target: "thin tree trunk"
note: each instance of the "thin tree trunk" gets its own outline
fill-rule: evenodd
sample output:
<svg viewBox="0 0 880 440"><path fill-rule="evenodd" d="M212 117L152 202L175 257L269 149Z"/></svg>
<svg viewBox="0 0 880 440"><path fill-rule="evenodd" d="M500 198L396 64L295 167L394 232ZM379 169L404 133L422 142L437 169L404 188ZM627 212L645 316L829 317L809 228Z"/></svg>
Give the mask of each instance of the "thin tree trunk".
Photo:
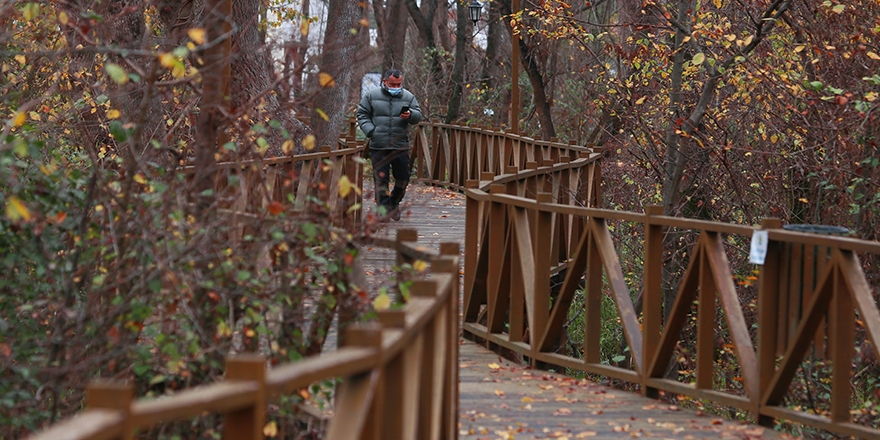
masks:
<svg viewBox="0 0 880 440"><path fill-rule="evenodd" d="M466 8L462 2L456 2L457 6L457 21L456 44L455 60L452 77L452 93L450 98L448 110L445 121L448 124L458 119L463 91L464 74L466 62L467 14Z"/></svg>
<svg viewBox="0 0 880 440"><path fill-rule="evenodd" d="M388 3L386 19L387 32L383 44L383 62L382 67L383 71L393 68L401 69L404 61L406 42L407 13L405 5L405 0L392 0Z"/></svg>
<svg viewBox="0 0 880 440"><path fill-rule="evenodd" d="M525 38L519 38L519 44L522 64L528 75L533 91L533 99L535 107L541 126L542 136L546 139L556 137L555 129L552 119L551 110L551 106L547 96L542 74L540 68L535 51L525 40Z"/></svg>
<svg viewBox="0 0 880 440"><path fill-rule="evenodd" d="M327 120L312 111L311 126L319 146L329 145L334 149L346 118L345 111L352 77L352 73L355 63L351 62L355 57L359 36L350 30L362 30L358 22L364 13L356 2L348 0L330 0L328 10L328 19L324 42L324 47L318 70L332 78L332 84L323 84L315 99L316 111L319 107L328 118Z"/></svg>

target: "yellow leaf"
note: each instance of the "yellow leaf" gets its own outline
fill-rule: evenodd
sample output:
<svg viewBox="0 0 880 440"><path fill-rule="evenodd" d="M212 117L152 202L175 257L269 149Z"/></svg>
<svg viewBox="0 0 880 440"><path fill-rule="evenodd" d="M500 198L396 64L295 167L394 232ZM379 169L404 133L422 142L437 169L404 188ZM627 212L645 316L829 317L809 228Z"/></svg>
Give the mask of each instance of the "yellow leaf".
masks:
<svg viewBox="0 0 880 440"><path fill-rule="evenodd" d="M722 6L722 0L714 0L713 4L714 2L715 7L720 9Z"/></svg>
<svg viewBox="0 0 880 440"><path fill-rule="evenodd" d="M321 87L328 88L336 86L333 76L329 74L324 72L319 72L319 83Z"/></svg>
<svg viewBox="0 0 880 440"><path fill-rule="evenodd" d="M315 149L316 139L314 135L310 134L304 138L302 142L303 146L307 151L311 151Z"/></svg>
<svg viewBox="0 0 880 440"><path fill-rule="evenodd" d="M41 121L41 117L37 112L33 111L32 111L30 112L29 113L29 118L32 120L37 121Z"/></svg>
<svg viewBox="0 0 880 440"><path fill-rule="evenodd" d="M177 61L173 68L172 69L172 76L175 78L181 78L186 75L186 71L185 67L182 62Z"/></svg>
<svg viewBox="0 0 880 440"><path fill-rule="evenodd" d="M365 18L361 18L359 22L359 23L362 27L367 28L370 26L369 20Z"/></svg>
<svg viewBox="0 0 880 440"><path fill-rule="evenodd" d="M874 60L880 60L880 55L872 51L865 52L868 57Z"/></svg>
<svg viewBox="0 0 880 440"><path fill-rule="evenodd" d="M23 65L26 64L27 60L27 58L23 55L19 54L14 56L14 59L18 62Z"/></svg>
<svg viewBox="0 0 880 440"><path fill-rule="evenodd" d="M329 118L327 114L321 109L316 109L316 113L323 119L328 122L329 122Z"/></svg>
<svg viewBox="0 0 880 440"><path fill-rule="evenodd" d="M69 19L68 15L63 11L58 14L58 20L62 25L66 25L68 23Z"/></svg>
<svg viewBox="0 0 880 440"><path fill-rule="evenodd" d="M205 29L201 28L192 28L188 30L188 35L190 39L197 44L201 45L205 43L205 33L206 35Z"/></svg>
<svg viewBox="0 0 880 440"><path fill-rule="evenodd" d="M117 119L121 116L121 112L119 110L115 109L110 109L106 114L107 119L114 120L112 119Z"/></svg>
<svg viewBox="0 0 880 440"><path fill-rule="evenodd" d="M808 204L809 202L809 200L805 198L799 198L798 201L802 203Z"/></svg>
<svg viewBox="0 0 880 440"><path fill-rule="evenodd" d="M288 154L293 150L294 146L294 144L292 140L287 140L283 142L282 147L282 151L284 154Z"/></svg>
<svg viewBox="0 0 880 440"><path fill-rule="evenodd" d="M134 179L137 183L141 184L145 184L147 181L144 175L139 173L134 176Z"/></svg>
<svg viewBox="0 0 880 440"><path fill-rule="evenodd" d="M162 66L166 68L173 68L177 62L176 58L173 54L169 53L164 53L159 55L159 61Z"/></svg>
<svg viewBox="0 0 880 440"><path fill-rule="evenodd" d="M14 222L19 220L30 221L33 216L25 204L21 200L14 196L9 198L9 200L6 209L6 216Z"/></svg>
<svg viewBox="0 0 880 440"><path fill-rule="evenodd" d="M426 262L422 260L418 260L413 263L413 269L417 271L418 272L424 272L427 268L427 262Z"/></svg>
<svg viewBox="0 0 880 440"><path fill-rule="evenodd" d="M500 365L496 363L492 363L488 364L488 367L493 370L496 370L500 368Z"/></svg>
<svg viewBox="0 0 880 440"><path fill-rule="evenodd" d="M19 127L25 123L27 119L26 114L23 112L16 112L13 118L12 119L12 123L14 127Z"/></svg>
<svg viewBox="0 0 880 440"><path fill-rule="evenodd" d="M846 6L841 4L837 4L839 5L835 5L832 9L833 12L837 14L841 14L846 8Z"/></svg>
<svg viewBox="0 0 880 440"><path fill-rule="evenodd" d="M232 331L230 327L224 321L220 321L217 325L217 329L216 333L219 338L227 338L232 335Z"/></svg>
<svg viewBox="0 0 880 440"><path fill-rule="evenodd" d="M273 438L278 435L278 427L276 421L270 421L264 426L263 430L263 434L267 437Z"/></svg>
<svg viewBox="0 0 880 440"><path fill-rule="evenodd" d="M699 53L695 54L692 60L692 64L694 65L698 65L702 64L705 60L705 55L702 53Z"/></svg>
<svg viewBox="0 0 880 440"><path fill-rule="evenodd" d="M497 389L493 392L498 396L504 396L505 394L505 392L501 390L497 390Z"/></svg>
<svg viewBox="0 0 880 440"><path fill-rule="evenodd" d="M300 27L300 32L302 36L307 36L309 32L310 23L309 20L303 20Z"/></svg>
<svg viewBox="0 0 880 440"><path fill-rule="evenodd" d="M376 297L373 302L373 306L376 311L380 311L389 309L391 305L391 300L387 293L383 292Z"/></svg>
<svg viewBox="0 0 880 440"><path fill-rule="evenodd" d="M644 96L640 98L635 102L636 105L640 105L644 103L646 99L646 96Z"/></svg>
<svg viewBox="0 0 880 440"><path fill-rule="evenodd" d="M751 36L746 37L743 41L743 45L748 45L752 42L754 37L750 35Z"/></svg>
<svg viewBox="0 0 880 440"><path fill-rule="evenodd" d="M521 402L525 403L529 403L535 401L530 397L526 396L521 399Z"/></svg>
<svg viewBox="0 0 880 440"><path fill-rule="evenodd" d="M350 193L353 186L347 175L342 175L338 182L338 190L339 196L344 198L348 196Z"/></svg>
<svg viewBox="0 0 880 440"><path fill-rule="evenodd" d="M807 47L804 45L799 45L794 48L795 53L798 53L804 50Z"/></svg>
<svg viewBox="0 0 880 440"><path fill-rule="evenodd" d="M29 3L24 6L22 12L24 17L26 21L31 21L39 15L40 10L40 6L36 3Z"/></svg>

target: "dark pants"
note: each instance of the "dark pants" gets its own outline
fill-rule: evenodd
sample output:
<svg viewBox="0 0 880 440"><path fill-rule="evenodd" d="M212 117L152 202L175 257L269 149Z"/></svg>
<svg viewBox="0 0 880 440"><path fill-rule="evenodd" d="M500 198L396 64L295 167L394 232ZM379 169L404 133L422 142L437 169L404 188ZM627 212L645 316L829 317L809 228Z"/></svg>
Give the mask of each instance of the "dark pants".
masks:
<svg viewBox="0 0 880 440"><path fill-rule="evenodd" d="M389 212L397 208L403 198L410 179L410 169L409 150L370 150L373 169L377 204L384 207ZM395 180L394 187L390 194L388 193L391 174Z"/></svg>

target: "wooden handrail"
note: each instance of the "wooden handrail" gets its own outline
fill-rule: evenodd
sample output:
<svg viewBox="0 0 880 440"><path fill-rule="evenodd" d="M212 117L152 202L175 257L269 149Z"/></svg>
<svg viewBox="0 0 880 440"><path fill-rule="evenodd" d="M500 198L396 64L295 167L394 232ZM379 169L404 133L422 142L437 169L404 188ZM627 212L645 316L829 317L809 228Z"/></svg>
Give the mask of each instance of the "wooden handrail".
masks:
<svg viewBox="0 0 880 440"><path fill-rule="evenodd" d="M880 255L880 242L783 230L777 221L758 227L663 216L660 207L648 207L644 213L598 209L599 153L585 148L537 141L478 128L435 124L424 129L433 131L432 157L414 152L423 181L464 189L467 205L463 330L464 335L520 354L538 367L553 365L609 376L639 384L644 394L655 397L662 390L745 409L764 425L779 417L839 433L868 438L880 438L879 430L850 422L850 368L838 368L832 375L832 406L830 418L784 407L782 400L795 372L828 312L830 357L834 365L850 365L854 358L855 310L875 348L880 340L880 315L870 286L860 266L858 254ZM725 249L727 239L746 244L758 229L767 230L770 243L766 264L759 276L757 321L746 320ZM699 237L689 253L691 264L681 280L669 318L661 323L662 294L662 235L671 228ZM644 249L642 308L637 314L608 225L622 222L640 226L646 233L639 245ZM606 291L614 300L633 360L631 369L601 363L599 352L599 304ZM742 367L743 395L713 389L713 358L719 312L731 335L732 345ZM785 302L792 289L783 285L794 273L785 266L791 246L805 246L829 257L817 261L816 287L803 292L804 310L800 315ZM695 299L700 298L696 319L697 343L697 382L690 385L663 377ZM575 290L583 289L586 300L583 359L556 351ZM750 331L756 326L761 344L753 343ZM557 286L551 308L551 276ZM503 249L517 250L509 256L502 255ZM459 161L464 156L475 162Z"/></svg>
<svg viewBox="0 0 880 440"><path fill-rule="evenodd" d="M341 378L342 382L335 399L337 411L330 421L328 438L344 439L457 438L458 244L445 242L439 251L427 250L408 240L398 240L388 245L404 254L410 253L431 263L431 273L424 278L413 281L411 301L401 310L379 312L382 322L397 323L390 326L354 326L345 340L350 344L333 352L265 370L266 362L249 355L242 364L236 357L227 359L228 379L154 399L139 399L129 403L125 398L115 399L113 393L130 393L129 387L101 385L100 400L94 400L101 408L91 408L30 437L30 439L103 440L130 439L131 432L173 421L189 419L205 413L224 414L227 420L224 438L250 440L261 438L266 404L319 381ZM381 414L382 408L398 411L407 419L406 432L399 427L367 422L366 415L371 411ZM387 377L398 377L388 371L405 372L403 381L390 391L385 391ZM401 235L411 236L413 231L404 230ZM234 370L229 370L231 363L239 362ZM437 385L424 387L425 380ZM407 390L404 394L396 393L401 387ZM387 320L387 315L399 315Z"/></svg>

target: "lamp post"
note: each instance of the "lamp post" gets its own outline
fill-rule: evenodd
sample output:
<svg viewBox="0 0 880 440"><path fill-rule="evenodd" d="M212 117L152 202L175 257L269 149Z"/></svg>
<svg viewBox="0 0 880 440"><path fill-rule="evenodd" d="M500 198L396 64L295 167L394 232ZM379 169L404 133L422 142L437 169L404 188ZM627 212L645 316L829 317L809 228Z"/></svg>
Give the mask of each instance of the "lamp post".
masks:
<svg viewBox="0 0 880 440"><path fill-rule="evenodd" d="M474 25L480 20L483 5L477 0L473 0L468 6L468 10L470 18Z"/></svg>

